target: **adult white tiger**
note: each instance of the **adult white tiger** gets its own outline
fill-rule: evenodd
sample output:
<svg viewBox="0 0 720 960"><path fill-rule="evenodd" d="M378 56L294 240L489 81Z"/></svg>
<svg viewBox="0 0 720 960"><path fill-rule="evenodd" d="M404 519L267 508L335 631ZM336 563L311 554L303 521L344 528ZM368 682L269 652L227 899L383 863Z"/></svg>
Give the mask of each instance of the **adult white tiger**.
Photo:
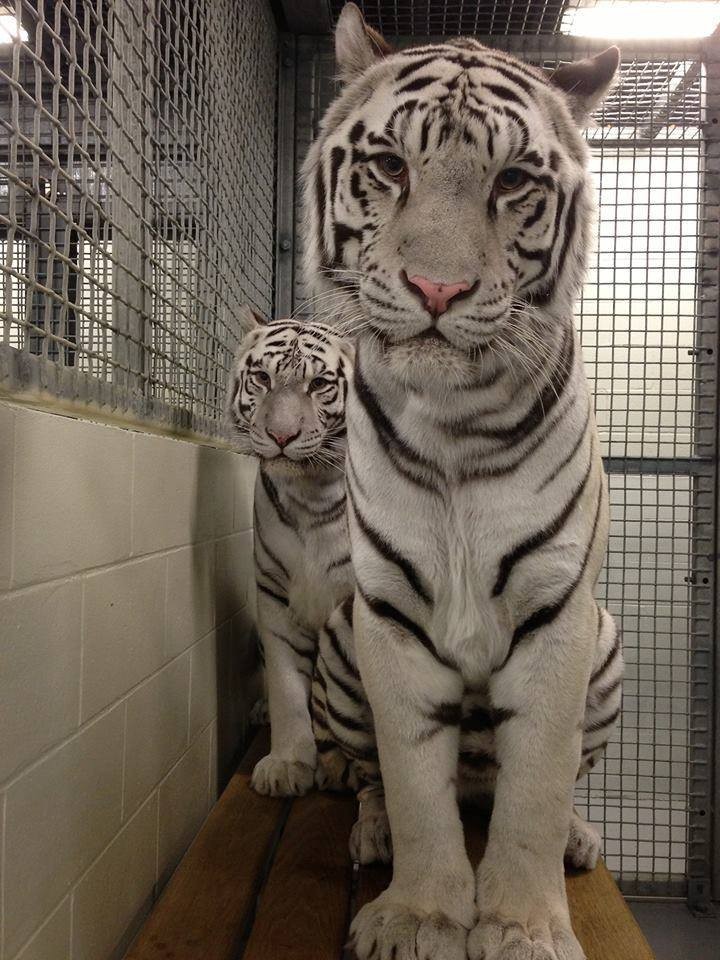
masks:
<svg viewBox="0 0 720 960"><path fill-rule="evenodd" d="M345 291L344 316L361 319L353 389L348 404L348 473L352 553L357 583L354 616L359 667L374 714L394 846L394 875L389 890L359 913L352 928L359 958L461 960L468 948L471 960L579 960L583 953L571 929L564 888L563 853L572 812L572 786L581 761L585 698L591 673L612 677L601 692L613 709L593 735L603 744L619 705L619 649L608 613L597 609L592 593L605 550L608 517L606 487L572 312L583 275L593 204L586 149L576 125L601 99L615 77L620 55L614 47L595 58L559 69L552 77L505 54L464 39L391 53L382 39L367 29L357 8L348 4L337 23L336 51L344 88L328 110L305 165L306 267L320 288ZM487 849L475 879L466 856L456 801L456 770L462 697L468 689L481 691L495 720L496 798Z"/></svg>
<svg viewBox="0 0 720 960"><path fill-rule="evenodd" d="M273 795L302 794L312 787L315 778L316 750L309 708L309 699L320 628L337 605L353 592L354 583L347 539L344 471L345 449L345 401L353 364L352 350L323 325L286 320L260 324L247 307L245 317L249 330L240 345L232 368L228 392L228 414L240 448L260 458L254 501L255 566L258 595L258 626L265 662L271 730L271 753L256 764L251 783L258 792Z"/></svg>

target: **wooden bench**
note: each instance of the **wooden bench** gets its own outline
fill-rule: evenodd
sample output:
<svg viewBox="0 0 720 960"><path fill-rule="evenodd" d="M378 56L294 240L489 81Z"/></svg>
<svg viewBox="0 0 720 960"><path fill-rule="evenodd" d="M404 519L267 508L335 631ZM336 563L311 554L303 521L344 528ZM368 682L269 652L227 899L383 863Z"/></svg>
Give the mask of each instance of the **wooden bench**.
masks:
<svg viewBox="0 0 720 960"><path fill-rule="evenodd" d="M344 951L350 919L360 907L388 885L391 870L384 866L353 867L348 854L348 839L356 814L355 798L316 792L296 800L259 797L248 784L254 763L268 751L268 735L260 732L126 955L126 960L267 960L349 960ZM601 863L593 872L568 876L567 887L574 928L589 960L653 960L653 954L605 866ZM472 822L466 826L470 856L476 863L484 846L484 826Z"/></svg>

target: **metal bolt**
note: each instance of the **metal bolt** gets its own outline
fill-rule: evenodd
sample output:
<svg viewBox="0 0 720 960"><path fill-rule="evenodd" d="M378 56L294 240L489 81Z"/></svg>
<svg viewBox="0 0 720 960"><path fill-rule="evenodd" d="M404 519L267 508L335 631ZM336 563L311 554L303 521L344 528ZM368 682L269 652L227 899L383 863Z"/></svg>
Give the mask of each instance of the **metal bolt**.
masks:
<svg viewBox="0 0 720 960"><path fill-rule="evenodd" d="M280 242L280 247L281 251L286 252L290 251L291 247L291 241L287 238L283 238Z"/></svg>

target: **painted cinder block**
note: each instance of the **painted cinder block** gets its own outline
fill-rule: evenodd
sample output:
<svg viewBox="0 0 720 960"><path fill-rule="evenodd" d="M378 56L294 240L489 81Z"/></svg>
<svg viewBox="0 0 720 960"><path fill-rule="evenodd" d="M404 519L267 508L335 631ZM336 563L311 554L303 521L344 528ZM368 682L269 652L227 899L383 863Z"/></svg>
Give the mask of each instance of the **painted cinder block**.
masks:
<svg viewBox="0 0 720 960"><path fill-rule="evenodd" d="M186 653L171 663L133 692L127 702L125 765L123 815L126 819L141 804L187 748L188 737L189 685L190 654Z"/></svg>
<svg viewBox="0 0 720 960"><path fill-rule="evenodd" d="M168 554L167 592L167 633L165 653L167 659L177 655L209 633L215 622L215 542L192 545Z"/></svg>
<svg viewBox="0 0 720 960"><path fill-rule="evenodd" d="M119 561L130 556L130 516L132 435L124 430L25 409L16 411L14 531L14 584L19 585L40 582Z"/></svg>
<svg viewBox="0 0 720 960"><path fill-rule="evenodd" d="M218 663L216 652L223 635L230 632L230 624L226 625L211 633L191 649L190 712L190 738L192 739L214 719L217 714L218 692Z"/></svg>
<svg viewBox="0 0 720 960"><path fill-rule="evenodd" d="M71 960L70 946L71 930L71 919L70 898L68 895L53 912L16 956L13 960Z"/></svg>
<svg viewBox="0 0 720 960"><path fill-rule="evenodd" d="M15 421L15 410L7 404L0 403L0 592L9 589L11 580L12 550L13 488Z"/></svg>
<svg viewBox="0 0 720 960"><path fill-rule="evenodd" d="M121 819L122 763L124 706L120 705L94 722L15 781L7 790L6 813L4 906L6 956L13 956L119 830Z"/></svg>
<svg viewBox="0 0 720 960"><path fill-rule="evenodd" d="M167 881L202 824L209 810L210 796L208 773L210 766L212 743L212 724L202 731L164 779L159 790L159 834L158 871L160 888Z"/></svg>
<svg viewBox="0 0 720 960"><path fill-rule="evenodd" d="M112 955L121 942L127 945L151 907L155 881L157 838L157 794L153 794L115 838L79 883L73 898L73 939L72 960L98 960Z"/></svg>
<svg viewBox="0 0 720 960"><path fill-rule="evenodd" d="M159 669L164 662L166 557L160 556L129 563L88 577L84 585L84 617L82 695L82 717L87 719L113 702L142 680Z"/></svg>
<svg viewBox="0 0 720 960"><path fill-rule="evenodd" d="M10 778L52 746L71 734L78 725L81 623L81 582L75 579L0 596L0 764L0 783Z"/></svg>

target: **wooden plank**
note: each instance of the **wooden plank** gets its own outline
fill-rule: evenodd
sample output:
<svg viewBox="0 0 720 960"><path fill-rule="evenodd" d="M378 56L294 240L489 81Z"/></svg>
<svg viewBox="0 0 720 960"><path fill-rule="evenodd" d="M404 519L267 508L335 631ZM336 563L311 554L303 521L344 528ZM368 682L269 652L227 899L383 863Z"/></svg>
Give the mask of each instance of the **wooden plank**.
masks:
<svg viewBox="0 0 720 960"><path fill-rule="evenodd" d="M592 872L574 872L566 876L566 886L573 927L588 960L655 960L654 955L605 865L601 862ZM361 867L353 909L354 913L384 890L391 880L391 868L384 866ZM464 816L468 854L474 866L478 864L485 849L487 834L487 821L473 813Z"/></svg>
<svg viewBox="0 0 720 960"><path fill-rule="evenodd" d="M570 874L565 878L571 915L576 936L585 950L588 960L655 960L655 956L605 864L601 861L593 871Z"/></svg>
<svg viewBox="0 0 720 960"><path fill-rule="evenodd" d="M349 901L352 866L348 851L349 835L356 816L355 797L314 793L295 801L269 876L261 897L253 929L242 960L338 960L346 938L349 913Z"/></svg>
<svg viewBox="0 0 720 960"><path fill-rule="evenodd" d="M263 876L266 862L289 809L290 801L258 796L250 789L249 780L255 762L269 751L269 737L266 730L257 736L250 749L179 866L126 956L127 960L234 960L252 918L257 891Z"/></svg>

